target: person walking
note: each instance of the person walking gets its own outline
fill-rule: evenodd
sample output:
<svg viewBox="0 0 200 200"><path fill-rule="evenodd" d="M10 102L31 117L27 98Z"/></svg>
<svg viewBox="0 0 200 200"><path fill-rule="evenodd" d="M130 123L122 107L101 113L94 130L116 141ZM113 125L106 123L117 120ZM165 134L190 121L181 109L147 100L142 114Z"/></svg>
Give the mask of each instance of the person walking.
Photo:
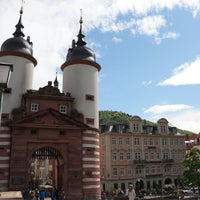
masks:
<svg viewBox="0 0 200 200"><path fill-rule="evenodd" d="M35 191L33 190L31 191L30 192L30 200L37 200L36 196L35 195Z"/></svg>
<svg viewBox="0 0 200 200"><path fill-rule="evenodd" d="M128 200L133 200L137 197L136 196L135 190L132 184L129 184L128 189L126 191L126 195L128 198Z"/></svg>

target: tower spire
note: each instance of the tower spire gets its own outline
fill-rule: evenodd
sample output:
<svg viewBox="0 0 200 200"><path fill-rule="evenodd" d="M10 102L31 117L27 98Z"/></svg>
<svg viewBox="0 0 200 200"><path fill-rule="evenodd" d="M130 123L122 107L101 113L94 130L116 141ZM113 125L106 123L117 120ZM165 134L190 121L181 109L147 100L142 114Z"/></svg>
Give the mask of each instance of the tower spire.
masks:
<svg viewBox="0 0 200 200"><path fill-rule="evenodd" d="M57 70L56 72L56 77L54 81L54 87L57 88L58 88L59 84L58 80L57 79Z"/></svg>
<svg viewBox="0 0 200 200"><path fill-rule="evenodd" d="M82 29L82 22L83 24L82 15L82 9L79 11L81 12L80 21L79 19L80 27L79 34L77 35L78 39L76 43L78 47L79 46L83 46L87 44L83 39L85 36L84 34L83 36Z"/></svg>
<svg viewBox="0 0 200 200"><path fill-rule="evenodd" d="M16 29L14 33L13 32L14 37L24 37L25 36L22 30L24 27L22 23L22 19L23 9L23 5L24 1L22 0L22 5L20 11L20 17L18 22L16 26L15 25Z"/></svg>

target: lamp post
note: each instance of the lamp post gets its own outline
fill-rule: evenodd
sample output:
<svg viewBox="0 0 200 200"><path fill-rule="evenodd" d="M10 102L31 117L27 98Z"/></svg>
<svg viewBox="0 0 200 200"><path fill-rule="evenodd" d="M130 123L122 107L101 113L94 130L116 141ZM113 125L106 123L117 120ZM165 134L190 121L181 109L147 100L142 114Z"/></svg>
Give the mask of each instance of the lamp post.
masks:
<svg viewBox="0 0 200 200"><path fill-rule="evenodd" d="M13 72L13 66L12 64L0 62L0 125L1 127L1 122L2 108L3 96L3 92L4 88L6 88L8 84L10 78L11 72L12 70Z"/></svg>

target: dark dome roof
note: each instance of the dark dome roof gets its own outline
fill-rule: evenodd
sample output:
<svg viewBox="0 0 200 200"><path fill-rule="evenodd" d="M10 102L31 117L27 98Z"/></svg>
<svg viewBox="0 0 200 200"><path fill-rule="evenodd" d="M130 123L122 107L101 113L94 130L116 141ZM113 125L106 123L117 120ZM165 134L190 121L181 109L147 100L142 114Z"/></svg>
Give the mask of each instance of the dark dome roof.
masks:
<svg viewBox="0 0 200 200"><path fill-rule="evenodd" d="M93 51L89 48L85 46L78 46L76 47L75 47L71 49L69 49L67 57L67 61L78 60L87 60L95 62L96 58L95 60L95 55Z"/></svg>
<svg viewBox="0 0 200 200"><path fill-rule="evenodd" d="M32 46L30 42L21 37L13 37L8 39L2 44L1 48L1 52L6 51L16 51L31 55L33 54L33 51Z"/></svg>
<svg viewBox="0 0 200 200"><path fill-rule="evenodd" d="M30 43L30 37L28 36L26 41L23 37L25 36L23 32L23 29L24 27L22 23L22 17L23 11L21 7L20 13L20 17L18 22L16 26L15 25L16 29L15 32L13 34L14 37L8 39L2 44L1 48L1 52L8 51L15 51L31 55L33 54L32 43L31 41Z"/></svg>
<svg viewBox="0 0 200 200"><path fill-rule="evenodd" d="M81 16L80 23L80 28L78 36L77 34L78 39L76 43L75 44L75 40L72 41L72 48L69 49L68 52L66 61L81 60L86 60L95 62L96 60L94 52L89 48L84 45L88 44L82 39L86 36L82 34L82 18Z"/></svg>

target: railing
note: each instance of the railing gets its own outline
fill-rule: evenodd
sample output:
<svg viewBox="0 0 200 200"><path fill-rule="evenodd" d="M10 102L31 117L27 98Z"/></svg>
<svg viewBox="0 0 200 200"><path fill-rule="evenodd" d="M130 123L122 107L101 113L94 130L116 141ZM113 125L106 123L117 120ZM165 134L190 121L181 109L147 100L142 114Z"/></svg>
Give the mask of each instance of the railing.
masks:
<svg viewBox="0 0 200 200"><path fill-rule="evenodd" d="M141 165L151 163L167 163L165 164L169 163L173 163L174 161L174 159L163 159L161 160L133 160L133 164Z"/></svg>

